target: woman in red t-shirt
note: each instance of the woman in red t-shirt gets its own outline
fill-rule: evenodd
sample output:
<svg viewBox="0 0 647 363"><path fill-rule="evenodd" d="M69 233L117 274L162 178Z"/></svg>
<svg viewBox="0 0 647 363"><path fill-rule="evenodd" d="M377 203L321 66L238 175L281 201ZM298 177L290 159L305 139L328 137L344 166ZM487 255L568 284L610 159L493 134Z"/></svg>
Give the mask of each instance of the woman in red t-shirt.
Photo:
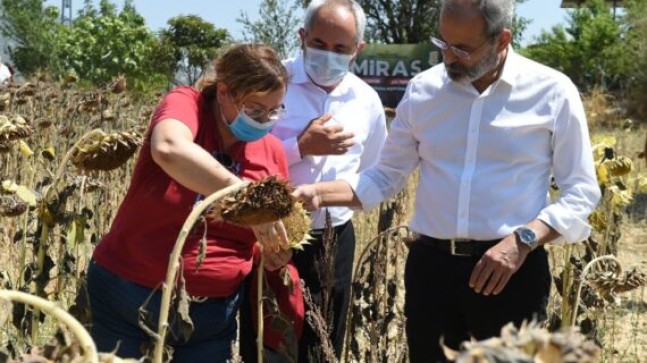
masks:
<svg viewBox="0 0 647 363"><path fill-rule="evenodd" d="M286 91L288 76L277 55L271 48L261 45L236 45L215 61L215 77L203 79L199 90L191 87L178 87L165 96L154 113L127 192L109 231L95 250L88 273L88 288L92 313L92 334L100 351L116 351L118 356L139 358L153 347L154 341L141 326L157 331L161 292L158 288L165 280L170 254L183 223L197 201L218 190L246 179L256 180L269 175L277 175L287 179L287 161L280 141L268 133L283 111L282 101ZM274 250L279 238L286 238L281 222L255 226L249 229L222 222L206 222L196 227L186 241L182 254L182 271L188 293L191 298L190 313L192 324L182 324L179 316L171 323L168 345L173 347L173 362L223 362L229 358L236 329L235 317L240 298L241 283L252 268L253 246L258 240L267 251ZM290 252L273 254L268 252L269 269L278 268L291 258ZM203 238L207 240L204 259L199 263L200 243Z"/></svg>

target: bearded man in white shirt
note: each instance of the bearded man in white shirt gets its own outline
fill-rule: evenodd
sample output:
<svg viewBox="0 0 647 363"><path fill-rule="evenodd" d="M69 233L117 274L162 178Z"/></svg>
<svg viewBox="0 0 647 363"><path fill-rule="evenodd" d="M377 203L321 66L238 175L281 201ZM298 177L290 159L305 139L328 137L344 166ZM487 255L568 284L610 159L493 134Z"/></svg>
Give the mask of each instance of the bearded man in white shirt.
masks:
<svg viewBox="0 0 647 363"><path fill-rule="evenodd" d="M286 111L271 132L283 142L288 159L290 180L295 185L340 179L351 179L359 172L376 163L387 134L384 110L378 95L371 87L349 71L352 63L365 44L363 40L366 18L361 6L355 0L313 0L306 10L303 28L299 30L302 48L301 56L283 62L291 78L284 101ZM332 323L330 339L338 359L343 347L347 312L350 301L350 288L355 246L355 237L352 222L353 211L346 207L327 207L334 230L334 272L329 303L332 308ZM314 238L303 250L293 254L293 260L315 303L321 305L323 283L320 277L325 263L322 257L322 240L325 223L325 209L311 213L312 229L310 233ZM322 343L308 324L304 324L302 337L299 342L299 362L308 362L314 348Z"/></svg>
<svg viewBox="0 0 647 363"><path fill-rule="evenodd" d="M550 275L546 252L541 246L546 243L577 243L587 238L591 229L586 220L600 199L600 191L596 180L586 119L578 90L565 75L516 54L510 47L514 0L443 0L438 38L431 39L443 52L443 63L412 78L398 109L378 164L352 179L300 186L294 193L312 209L332 205L372 208L401 189L415 168L421 167L411 228L420 235L411 247L405 272L407 332L411 362L446 362L439 341L456 350L459 343L472 337L482 339L499 334L501 327L511 321L517 324L533 318L545 319L550 286ZM553 203L547 198L552 174L562 193Z"/></svg>

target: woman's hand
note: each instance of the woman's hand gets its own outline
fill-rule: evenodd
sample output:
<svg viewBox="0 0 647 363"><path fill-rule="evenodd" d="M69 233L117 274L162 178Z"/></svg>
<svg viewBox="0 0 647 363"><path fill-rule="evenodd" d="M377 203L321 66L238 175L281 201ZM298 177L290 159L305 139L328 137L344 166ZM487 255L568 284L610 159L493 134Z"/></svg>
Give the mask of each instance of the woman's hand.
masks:
<svg viewBox="0 0 647 363"><path fill-rule="evenodd" d="M276 253L282 250L288 249L289 245L290 245L286 230L281 220L278 221L265 223L257 225L251 226L251 228L264 251L271 253Z"/></svg>
<svg viewBox="0 0 647 363"><path fill-rule="evenodd" d="M293 254L292 249L282 250L276 253L266 253L261 246L262 253L265 258L265 269L269 271L274 271L279 269L286 265L291 259Z"/></svg>

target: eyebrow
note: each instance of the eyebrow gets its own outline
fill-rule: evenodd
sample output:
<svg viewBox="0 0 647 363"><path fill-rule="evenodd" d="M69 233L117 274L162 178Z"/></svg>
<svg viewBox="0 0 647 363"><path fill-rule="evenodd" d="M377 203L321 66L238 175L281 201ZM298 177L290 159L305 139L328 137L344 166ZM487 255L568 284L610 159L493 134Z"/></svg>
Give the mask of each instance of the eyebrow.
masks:
<svg viewBox="0 0 647 363"><path fill-rule="evenodd" d="M256 106L258 106L264 109L267 109L267 107L263 104L259 102L251 100L248 102Z"/></svg>
<svg viewBox="0 0 647 363"><path fill-rule="evenodd" d="M463 43L453 44L452 44L446 40L441 36L440 35L438 39L439 39L446 43L447 45L452 46L463 50L467 50L464 48L472 48L471 46Z"/></svg>

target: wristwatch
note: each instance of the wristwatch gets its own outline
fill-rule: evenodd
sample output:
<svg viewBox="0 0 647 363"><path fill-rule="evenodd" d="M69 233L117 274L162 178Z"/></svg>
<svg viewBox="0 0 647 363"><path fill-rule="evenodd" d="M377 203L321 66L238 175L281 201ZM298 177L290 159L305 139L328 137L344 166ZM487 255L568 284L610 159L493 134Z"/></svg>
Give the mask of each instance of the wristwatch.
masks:
<svg viewBox="0 0 647 363"><path fill-rule="evenodd" d="M514 230L514 234L516 235L518 242L522 244L527 245L530 249L532 251L538 247L538 240L535 232L531 229L527 227L523 226Z"/></svg>

